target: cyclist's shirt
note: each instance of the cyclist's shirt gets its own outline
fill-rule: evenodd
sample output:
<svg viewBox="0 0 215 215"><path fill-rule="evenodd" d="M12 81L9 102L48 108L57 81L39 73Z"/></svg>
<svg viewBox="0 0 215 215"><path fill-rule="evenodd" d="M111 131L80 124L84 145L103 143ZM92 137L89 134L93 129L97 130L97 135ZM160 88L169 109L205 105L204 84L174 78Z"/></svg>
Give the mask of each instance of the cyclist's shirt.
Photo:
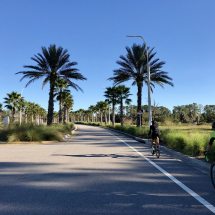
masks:
<svg viewBox="0 0 215 215"><path fill-rule="evenodd" d="M150 129L148 135L148 137L151 133L152 130L152 136L157 136L155 137L159 136L159 127L157 124L156 126L152 125L151 124Z"/></svg>
<svg viewBox="0 0 215 215"><path fill-rule="evenodd" d="M212 145L212 144L215 139L215 131L213 131L210 136L210 140L209 144Z"/></svg>

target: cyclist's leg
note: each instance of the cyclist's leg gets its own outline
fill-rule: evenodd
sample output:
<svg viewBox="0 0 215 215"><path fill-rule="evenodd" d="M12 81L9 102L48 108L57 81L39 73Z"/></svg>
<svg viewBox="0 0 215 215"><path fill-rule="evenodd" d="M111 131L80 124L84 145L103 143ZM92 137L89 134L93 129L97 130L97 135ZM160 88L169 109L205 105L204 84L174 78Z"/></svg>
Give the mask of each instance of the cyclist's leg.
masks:
<svg viewBox="0 0 215 215"><path fill-rule="evenodd" d="M152 137L151 142L151 148L152 148L154 140L153 139Z"/></svg>

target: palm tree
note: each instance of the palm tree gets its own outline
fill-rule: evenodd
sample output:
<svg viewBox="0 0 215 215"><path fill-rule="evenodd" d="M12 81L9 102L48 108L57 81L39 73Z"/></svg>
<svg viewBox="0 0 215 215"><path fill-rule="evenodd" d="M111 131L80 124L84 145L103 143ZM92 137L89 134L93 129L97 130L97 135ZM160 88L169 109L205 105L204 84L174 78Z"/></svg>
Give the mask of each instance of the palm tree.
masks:
<svg viewBox="0 0 215 215"><path fill-rule="evenodd" d="M18 92L14 92L14 91L10 94L7 93L7 96L9 97L5 97L4 100L5 100L4 103L6 104L5 107L10 110L12 111L12 122L15 122L15 112L17 107L18 109L19 103L18 105L19 101L20 97L21 99L21 94L18 94Z"/></svg>
<svg viewBox="0 0 215 215"><path fill-rule="evenodd" d="M128 98L128 97L133 94L130 94L130 88L124 86L124 85L120 85L117 87L118 93L119 96L118 96L120 103L121 120L121 126L124 126L123 108L123 102L124 100L127 105L129 105L130 104L132 100Z"/></svg>
<svg viewBox="0 0 215 215"><path fill-rule="evenodd" d="M68 88L69 87L68 83L63 79L58 79L56 83L56 87L54 91L58 92L59 93L55 93L54 96L58 96L59 104L59 123L62 123L62 107L63 103L62 96L63 92L66 93L66 92L70 93L70 91L65 88Z"/></svg>
<svg viewBox="0 0 215 215"><path fill-rule="evenodd" d="M2 104L0 102L0 112L2 112Z"/></svg>
<svg viewBox="0 0 215 215"><path fill-rule="evenodd" d="M105 126L107 123L107 119L106 112L108 107L108 103L104 101L100 101L98 102L97 103L98 107L100 111L101 120L101 124L103 122L102 117L103 111L105 111Z"/></svg>
<svg viewBox="0 0 215 215"><path fill-rule="evenodd" d="M137 111L141 111L141 104L142 90L143 84L144 82L147 86L148 81L147 72L147 55L145 43L143 46L139 45L133 44L132 48L126 47L127 52L127 56L120 56L121 60L116 62L117 64L121 66L121 68L113 71L114 73L114 77L109 78L108 80L113 80L115 85L131 80L133 81L132 85L137 85L138 90L137 97ZM150 74L151 83L150 81L151 86L151 90L153 93L152 87L155 87L155 84L157 84L162 87L163 87L164 84L168 84L172 86L173 86L173 83L171 82L172 78L171 78L167 75L168 73L161 70L163 65L166 63L162 61L160 62L159 63L159 59L154 59L155 53L157 52L153 53L154 48L150 49L150 51L148 47L149 52L148 53L150 70L151 76ZM137 117L137 127L138 125L139 127L140 123L139 117Z"/></svg>
<svg viewBox="0 0 215 215"><path fill-rule="evenodd" d="M28 111L31 117L31 124L33 124L34 115L35 115L35 119L36 119L36 115L38 106L38 104L36 104L33 102L29 102L29 106Z"/></svg>
<svg viewBox="0 0 215 215"><path fill-rule="evenodd" d="M91 111L92 115L92 122L94 122L94 118L95 106L94 105L90 105L90 107L88 109Z"/></svg>
<svg viewBox="0 0 215 215"><path fill-rule="evenodd" d="M70 109L72 108L74 103L73 100L72 95L68 92L63 92L62 96L63 100L64 112L64 123L67 123L68 121L69 109Z"/></svg>
<svg viewBox="0 0 215 215"><path fill-rule="evenodd" d="M20 97L18 100L17 110L18 110L20 114L20 120L19 118L20 121L20 125L22 121L22 113L24 110L24 106L26 101L22 98L24 97Z"/></svg>
<svg viewBox="0 0 215 215"><path fill-rule="evenodd" d="M46 110L44 108L40 107L39 110L38 114L39 116L38 122L40 122L37 124L43 124L43 121L45 117L47 114Z"/></svg>
<svg viewBox="0 0 215 215"><path fill-rule="evenodd" d="M25 122L27 125L27 119L28 113L29 103L30 102L24 101L22 105L22 110L24 111L25 117Z"/></svg>
<svg viewBox="0 0 215 215"><path fill-rule="evenodd" d="M36 66L26 65L23 67L31 70L29 71L20 71L15 74L24 74L20 81L26 78L30 79L26 85L26 87L34 81L44 77L45 78L43 82L42 89L48 81L50 85L49 96L48 108L47 125L53 124L52 123L54 107L54 89L57 79L63 79L72 87L76 90L80 90L83 91L79 86L69 79L82 80L87 80L82 74L78 73L78 69L72 67L78 64L75 62L70 62L69 59L70 55L68 54L66 48L64 51L62 47L56 48L56 44L49 46L48 50L44 47L42 47L42 54L39 53L30 59L35 61L37 64Z"/></svg>
<svg viewBox="0 0 215 215"><path fill-rule="evenodd" d="M106 98L105 102L110 103L112 103L112 125L115 125L115 106L118 102L118 94L117 89L114 85L114 87L107 87L104 95L107 99Z"/></svg>

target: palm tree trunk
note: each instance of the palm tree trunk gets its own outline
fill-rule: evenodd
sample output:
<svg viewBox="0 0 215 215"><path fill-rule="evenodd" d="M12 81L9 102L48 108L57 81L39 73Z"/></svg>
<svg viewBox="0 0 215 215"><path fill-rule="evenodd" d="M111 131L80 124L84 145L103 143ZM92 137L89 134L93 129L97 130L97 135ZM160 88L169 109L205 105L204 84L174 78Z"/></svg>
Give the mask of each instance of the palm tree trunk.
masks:
<svg viewBox="0 0 215 215"><path fill-rule="evenodd" d="M31 124L33 124L33 113L31 116Z"/></svg>
<svg viewBox="0 0 215 215"><path fill-rule="evenodd" d="M137 108L137 112L140 111L141 111L141 104L142 90L142 83L139 83L138 87L137 100L138 107ZM142 115L138 116L140 115L137 115L137 127L140 127L140 122L141 124L142 126Z"/></svg>
<svg viewBox="0 0 215 215"><path fill-rule="evenodd" d="M104 112L100 111L101 123L102 125L102 113Z"/></svg>
<svg viewBox="0 0 215 215"><path fill-rule="evenodd" d="M15 107L13 107L12 114L12 121L14 124L15 120Z"/></svg>
<svg viewBox="0 0 215 215"><path fill-rule="evenodd" d="M25 112L25 122L27 125L27 112Z"/></svg>
<svg viewBox="0 0 215 215"><path fill-rule="evenodd" d="M69 110L70 109L66 108L66 123L70 122L69 121Z"/></svg>
<svg viewBox="0 0 215 215"><path fill-rule="evenodd" d="M66 107L64 105L64 112L63 123L66 123Z"/></svg>
<svg viewBox="0 0 215 215"><path fill-rule="evenodd" d="M60 90L60 95L59 108L59 123L62 123L62 90Z"/></svg>
<svg viewBox="0 0 215 215"><path fill-rule="evenodd" d="M54 87L54 83L53 81L51 82L50 80L50 88L49 97L48 112L47 121L47 125L51 125L52 123L53 118L54 104L53 99L54 95L53 97Z"/></svg>
<svg viewBox="0 0 215 215"><path fill-rule="evenodd" d="M97 121L97 110L96 112L96 123Z"/></svg>
<svg viewBox="0 0 215 215"><path fill-rule="evenodd" d="M124 122L123 113L123 99L121 99L121 108L120 106L121 110L121 126L124 126Z"/></svg>
<svg viewBox="0 0 215 215"><path fill-rule="evenodd" d="M115 106L113 101L112 104L112 108L113 106L112 111L112 124L114 127L115 123Z"/></svg>
<svg viewBox="0 0 215 215"><path fill-rule="evenodd" d="M107 123L107 110L105 108L105 126Z"/></svg>

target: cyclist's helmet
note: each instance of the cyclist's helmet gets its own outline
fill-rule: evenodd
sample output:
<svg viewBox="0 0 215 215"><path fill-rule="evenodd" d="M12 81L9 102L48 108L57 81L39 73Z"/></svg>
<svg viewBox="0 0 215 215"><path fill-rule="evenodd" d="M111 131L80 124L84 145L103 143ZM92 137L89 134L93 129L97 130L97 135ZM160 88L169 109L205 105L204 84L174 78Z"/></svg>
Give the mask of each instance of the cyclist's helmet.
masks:
<svg viewBox="0 0 215 215"><path fill-rule="evenodd" d="M215 120L212 124L212 129L215 129Z"/></svg>
<svg viewBox="0 0 215 215"><path fill-rule="evenodd" d="M156 122L156 120L152 120L152 121L153 126Z"/></svg>

